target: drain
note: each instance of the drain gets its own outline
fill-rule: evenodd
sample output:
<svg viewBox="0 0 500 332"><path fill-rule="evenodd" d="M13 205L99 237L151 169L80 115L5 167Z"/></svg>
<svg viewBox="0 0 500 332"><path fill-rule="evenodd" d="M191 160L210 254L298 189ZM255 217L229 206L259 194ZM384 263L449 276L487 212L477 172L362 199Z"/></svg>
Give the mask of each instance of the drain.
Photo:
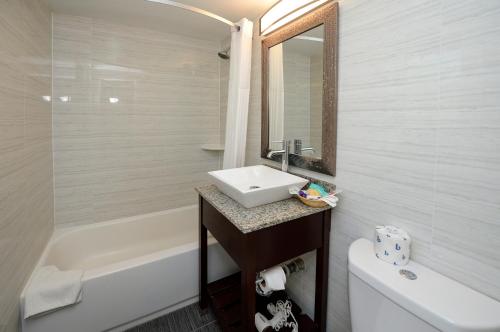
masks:
<svg viewBox="0 0 500 332"><path fill-rule="evenodd" d="M410 280L415 280L417 279L417 275L413 272L405 269L400 269L402 270L399 270L400 275Z"/></svg>
<svg viewBox="0 0 500 332"><path fill-rule="evenodd" d="M258 186L252 185L254 186L249 186L249 190L253 190L261 188L262 187Z"/></svg>

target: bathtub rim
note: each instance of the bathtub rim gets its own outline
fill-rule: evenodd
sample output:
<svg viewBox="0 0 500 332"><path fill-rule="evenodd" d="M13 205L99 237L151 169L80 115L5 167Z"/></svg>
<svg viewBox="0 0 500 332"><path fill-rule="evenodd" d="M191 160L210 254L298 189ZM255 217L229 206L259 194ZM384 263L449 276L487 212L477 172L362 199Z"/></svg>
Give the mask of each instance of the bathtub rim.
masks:
<svg viewBox="0 0 500 332"><path fill-rule="evenodd" d="M144 218L148 218L161 216L171 214L177 212L185 211L189 210L193 208L198 208L198 204L195 204L186 206L149 213L125 217L113 219L106 221L99 222L95 222L88 224L72 224L56 226L52 235L52 236L48 242L48 244L58 241L63 238L73 233L83 230L101 228L106 226L118 224L123 223L128 223L136 221Z"/></svg>
<svg viewBox="0 0 500 332"><path fill-rule="evenodd" d="M45 246L43 251L24 286L20 296L20 303L23 303L27 287L31 284L34 272L44 264L51 248L52 244L70 235L82 230L100 228L121 223L125 223L134 222L143 218L151 217L155 217L198 208L197 204L139 215L115 219L107 221L81 225L61 226L55 229L49 240ZM198 241L193 241L175 247L157 251L135 257L133 257L97 268L87 270L83 270L82 282L108 275L149 263L163 258L167 258L177 254L182 254L192 250L196 250L199 246ZM208 245L212 245L219 242L210 234L208 234Z"/></svg>

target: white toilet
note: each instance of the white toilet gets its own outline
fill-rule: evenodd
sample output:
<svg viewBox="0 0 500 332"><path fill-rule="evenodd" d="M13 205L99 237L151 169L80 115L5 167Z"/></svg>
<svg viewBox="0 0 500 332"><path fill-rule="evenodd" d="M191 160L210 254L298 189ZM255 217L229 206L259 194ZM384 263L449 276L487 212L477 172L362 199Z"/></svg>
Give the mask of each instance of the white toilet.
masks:
<svg viewBox="0 0 500 332"><path fill-rule="evenodd" d="M352 332L433 332L437 331L454 332L500 332L500 303L457 282L412 261L406 266L393 266L376 258L373 251L373 243L365 239L360 239L352 243L349 252L349 292Z"/></svg>

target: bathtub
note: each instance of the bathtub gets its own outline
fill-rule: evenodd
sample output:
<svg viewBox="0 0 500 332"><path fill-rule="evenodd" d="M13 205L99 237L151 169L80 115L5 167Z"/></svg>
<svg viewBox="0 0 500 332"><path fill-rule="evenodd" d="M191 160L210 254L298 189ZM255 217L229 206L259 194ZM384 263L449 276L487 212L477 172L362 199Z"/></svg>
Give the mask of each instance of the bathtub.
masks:
<svg viewBox="0 0 500 332"><path fill-rule="evenodd" d="M198 263L199 257L198 234L198 206L190 206L172 210L89 225L59 229L55 231L37 266L54 265L61 270L79 269L84 271L82 302L42 316L30 318L21 321L22 332L64 332L121 331L198 301ZM213 238L209 237L209 280L214 280L233 273L237 270L236 265ZM24 291L21 297L21 304L24 299Z"/></svg>

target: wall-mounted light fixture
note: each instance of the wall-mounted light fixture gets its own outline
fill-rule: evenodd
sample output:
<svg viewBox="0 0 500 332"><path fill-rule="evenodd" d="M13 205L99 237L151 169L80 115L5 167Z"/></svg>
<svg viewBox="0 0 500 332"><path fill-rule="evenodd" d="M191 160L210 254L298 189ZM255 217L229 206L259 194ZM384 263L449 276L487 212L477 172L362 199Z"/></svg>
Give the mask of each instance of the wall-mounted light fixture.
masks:
<svg viewBox="0 0 500 332"><path fill-rule="evenodd" d="M59 99L61 102L66 103L67 103L71 101L71 96L60 96Z"/></svg>
<svg viewBox="0 0 500 332"><path fill-rule="evenodd" d="M292 38L292 39L301 40L316 42L318 42L323 43L325 39L316 37L300 35Z"/></svg>
<svg viewBox="0 0 500 332"><path fill-rule="evenodd" d="M260 34L265 35L277 29L303 15L315 8L331 0L281 0L268 10L260 19Z"/></svg>
<svg viewBox="0 0 500 332"><path fill-rule="evenodd" d="M109 103L110 103L114 104L119 102L119 98L117 97L109 97Z"/></svg>

